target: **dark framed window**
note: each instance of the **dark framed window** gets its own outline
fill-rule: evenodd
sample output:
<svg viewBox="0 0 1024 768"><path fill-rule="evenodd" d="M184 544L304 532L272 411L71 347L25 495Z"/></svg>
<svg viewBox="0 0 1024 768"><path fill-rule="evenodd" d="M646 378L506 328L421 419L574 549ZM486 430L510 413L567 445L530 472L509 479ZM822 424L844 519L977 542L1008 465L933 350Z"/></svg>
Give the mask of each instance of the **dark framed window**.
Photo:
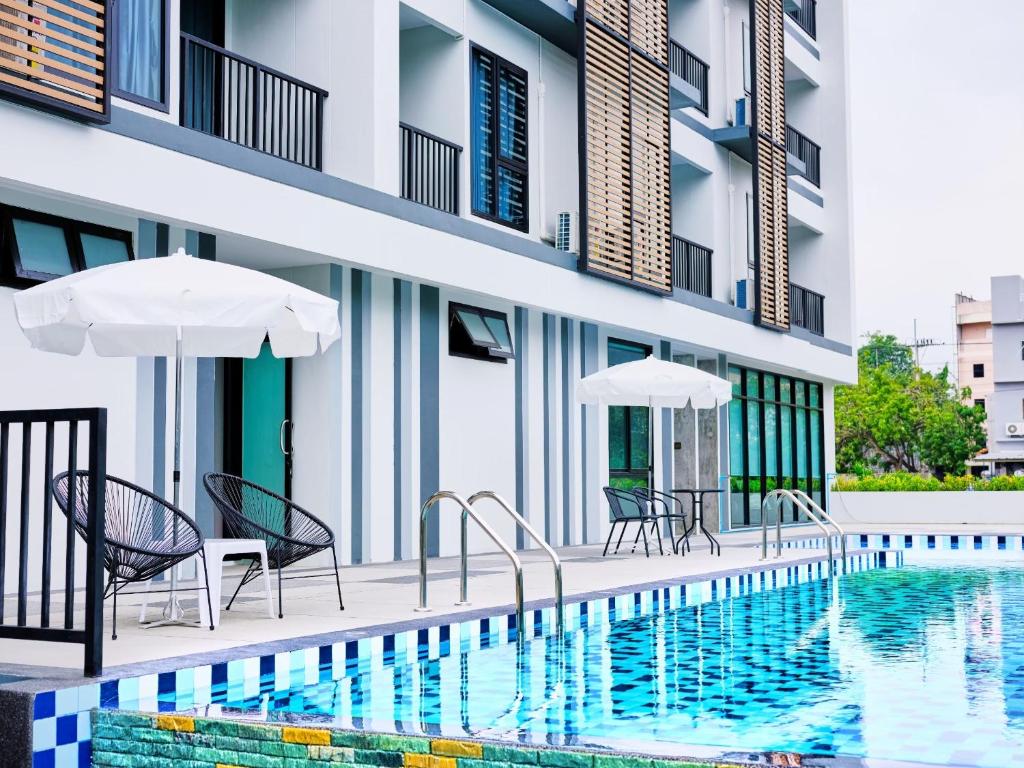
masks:
<svg viewBox="0 0 1024 768"><path fill-rule="evenodd" d="M493 362L504 363L515 357L514 350L506 314L499 312L457 303L449 302L449 355Z"/></svg>
<svg viewBox="0 0 1024 768"><path fill-rule="evenodd" d="M609 482L611 486L627 490L648 485L652 459L650 453L650 416L648 407L608 406L609 437ZM608 366L643 359L653 353L650 346L614 339L608 339Z"/></svg>
<svg viewBox="0 0 1024 768"><path fill-rule="evenodd" d="M112 91L116 96L164 112L168 112L169 72L169 45L168 0L112 0L113 19L111 47Z"/></svg>
<svg viewBox="0 0 1024 768"><path fill-rule="evenodd" d="M471 197L473 214L524 231L529 230L528 185L528 79L526 71L473 44L471 48Z"/></svg>
<svg viewBox="0 0 1024 768"><path fill-rule="evenodd" d="M68 275L89 268L134 259L131 232L64 218L40 212L0 205L0 284L22 287Z"/></svg>
<svg viewBox="0 0 1024 768"><path fill-rule="evenodd" d="M973 378L983 378L985 374L985 367L983 363L974 363L973 366Z"/></svg>
<svg viewBox="0 0 1024 768"><path fill-rule="evenodd" d="M825 504L824 421L822 384L737 366L729 366L728 377L732 384L733 398L729 404L730 516L732 528L761 525L761 504L768 493L779 488L803 490L824 508ZM786 505L784 522L795 522L798 518L797 511Z"/></svg>

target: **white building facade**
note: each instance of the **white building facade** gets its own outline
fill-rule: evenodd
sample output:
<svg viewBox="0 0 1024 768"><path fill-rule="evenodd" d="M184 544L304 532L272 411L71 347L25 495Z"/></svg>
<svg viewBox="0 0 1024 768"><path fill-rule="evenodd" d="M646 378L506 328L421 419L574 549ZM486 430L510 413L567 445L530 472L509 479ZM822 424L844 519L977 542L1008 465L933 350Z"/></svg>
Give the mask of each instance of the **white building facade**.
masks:
<svg viewBox="0 0 1024 768"><path fill-rule="evenodd" d="M173 373L164 360L65 358L31 350L16 324L11 296L33 282L116 258L159 258L176 250L271 272L339 300L342 339L319 358L188 361L185 374L184 507L210 536L221 530L200 478L207 470L238 472L286 493L333 526L343 564L415 557L421 502L437 490L497 490L557 546L604 541L610 521L602 486L641 483L651 461L657 488L722 487L706 511L709 527L722 531L760 524L760 496L774 486L799 485L820 496L834 464L833 387L855 379L845 0L787 0L783 7L786 145L786 207L788 328L757 323L758 261L750 66L750 0L668 0L670 111L671 285L657 292L581 269L581 134L580 26L575 5L559 0L127 0L80 4L104 25L38 10L43 30L69 32L68 41L18 29L38 3L24 0L0 29L0 344L2 409L104 406L109 411L108 471L170 496ZM572 391L580 376L649 353L733 378L737 399L719 412L663 414L579 406ZM431 554L458 553L458 518L442 513L429 529ZM494 520L498 533L524 547L508 520ZM472 532L474 549L490 547Z"/></svg>

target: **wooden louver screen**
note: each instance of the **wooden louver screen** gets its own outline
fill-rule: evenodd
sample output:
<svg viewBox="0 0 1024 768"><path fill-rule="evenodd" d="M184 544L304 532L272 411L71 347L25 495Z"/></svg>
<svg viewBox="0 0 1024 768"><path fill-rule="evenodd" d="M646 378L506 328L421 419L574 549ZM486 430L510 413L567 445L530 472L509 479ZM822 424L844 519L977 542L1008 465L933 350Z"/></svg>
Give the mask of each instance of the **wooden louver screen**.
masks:
<svg viewBox="0 0 1024 768"><path fill-rule="evenodd" d="M106 122L109 103L107 75L107 3L90 0L0 0L0 90L19 99L98 122Z"/></svg>
<svg viewBox="0 0 1024 768"><path fill-rule="evenodd" d="M669 88L667 38L667 0L581 0L581 111L581 210L584 222L581 231L581 266L587 270L665 292L671 291L671 248Z"/></svg>
<svg viewBox="0 0 1024 768"><path fill-rule="evenodd" d="M751 0L753 83L754 190L757 202L755 211L757 320L760 325L781 330L790 329L786 141L783 0Z"/></svg>

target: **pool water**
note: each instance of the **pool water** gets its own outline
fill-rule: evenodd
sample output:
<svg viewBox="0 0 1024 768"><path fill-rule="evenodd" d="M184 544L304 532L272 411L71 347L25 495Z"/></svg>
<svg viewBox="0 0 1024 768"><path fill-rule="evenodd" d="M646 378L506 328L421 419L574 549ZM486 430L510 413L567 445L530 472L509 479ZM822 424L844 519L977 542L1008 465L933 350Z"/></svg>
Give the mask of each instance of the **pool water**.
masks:
<svg viewBox="0 0 1024 768"><path fill-rule="evenodd" d="M1005 768L1024 765L1024 567L1007 561L986 563L924 563L865 571L632 618L604 619L565 635L476 649L435 659L350 668L343 678L236 700L221 700L215 711L255 714L274 720L308 719L366 729L502 739L529 743L586 746L688 756L768 751Z"/></svg>

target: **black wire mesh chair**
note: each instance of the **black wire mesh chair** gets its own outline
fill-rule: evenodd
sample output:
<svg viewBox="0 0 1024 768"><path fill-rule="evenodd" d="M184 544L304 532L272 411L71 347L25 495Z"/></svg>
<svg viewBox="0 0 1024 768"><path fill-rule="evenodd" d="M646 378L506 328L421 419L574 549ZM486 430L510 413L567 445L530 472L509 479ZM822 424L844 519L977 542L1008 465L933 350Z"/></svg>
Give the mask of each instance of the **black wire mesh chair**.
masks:
<svg viewBox="0 0 1024 768"><path fill-rule="evenodd" d="M339 573L334 545L335 537L333 531L318 518L289 500L265 488L236 476L220 473L206 473L203 486L221 513L225 529L233 538L262 539L266 544L268 564L276 568L278 577L279 618L283 618L283 605L281 588L282 569L324 550L330 549L333 559L340 609L344 610ZM254 558L225 610L229 610L241 588L260 575L260 560ZM287 578L305 578L319 576L323 574L303 574Z"/></svg>
<svg viewBox="0 0 1024 768"><path fill-rule="evenodd" d="M667 521L670 526L670 540L673 546L673 552L679 555L681 543L683 547L682 554L690 550L689 531L686 525L686 516L683 502L675 496L667 493L644 487L633 488L633 493L646 508L647 516L651 522L652 532L656 531L662 521ZM670 525L676 521L680 521L682 530L677 539Z"/></svg>
<svg viewBox="0 0 1024 768"><path fill-rule="evenodd" d="M607 555L609 546L617 524L622 525L617 543L613 554L617 554L621 545L628 524L635 521L639 523L639 527L631 553L636 551L640 537L643 536L645 554L649 558L650 550L647 526L650 516L646 504L631 492L607 486L603 488L612 513L612 524L604 550L603 556ZM656 520L652 528L652 534L656 534L660 552L664 554L660 532Z"/></svg>
<svg viewBox="0 0 1024 768"><path fill-rule="evenodd" d="M103 598L113 597L113 622L112 639L117 639L117 596L127 585L147 581L195 555L199 554L204 574L204 586L195 589L205 589L208 610L211 606L202 533L185 513L145 489L107 474L105 497L104 526L105 539L104 562L108 577ZM75 528L82 539L87 541L89 476L88 471L75 471L73 481L69 472L59 473L51 482L52 492L63 513L69 515L69 499L72 481L74 483L74 509L71 513ZM214 629L211 609L210 614L210 630Z"/></svg>

